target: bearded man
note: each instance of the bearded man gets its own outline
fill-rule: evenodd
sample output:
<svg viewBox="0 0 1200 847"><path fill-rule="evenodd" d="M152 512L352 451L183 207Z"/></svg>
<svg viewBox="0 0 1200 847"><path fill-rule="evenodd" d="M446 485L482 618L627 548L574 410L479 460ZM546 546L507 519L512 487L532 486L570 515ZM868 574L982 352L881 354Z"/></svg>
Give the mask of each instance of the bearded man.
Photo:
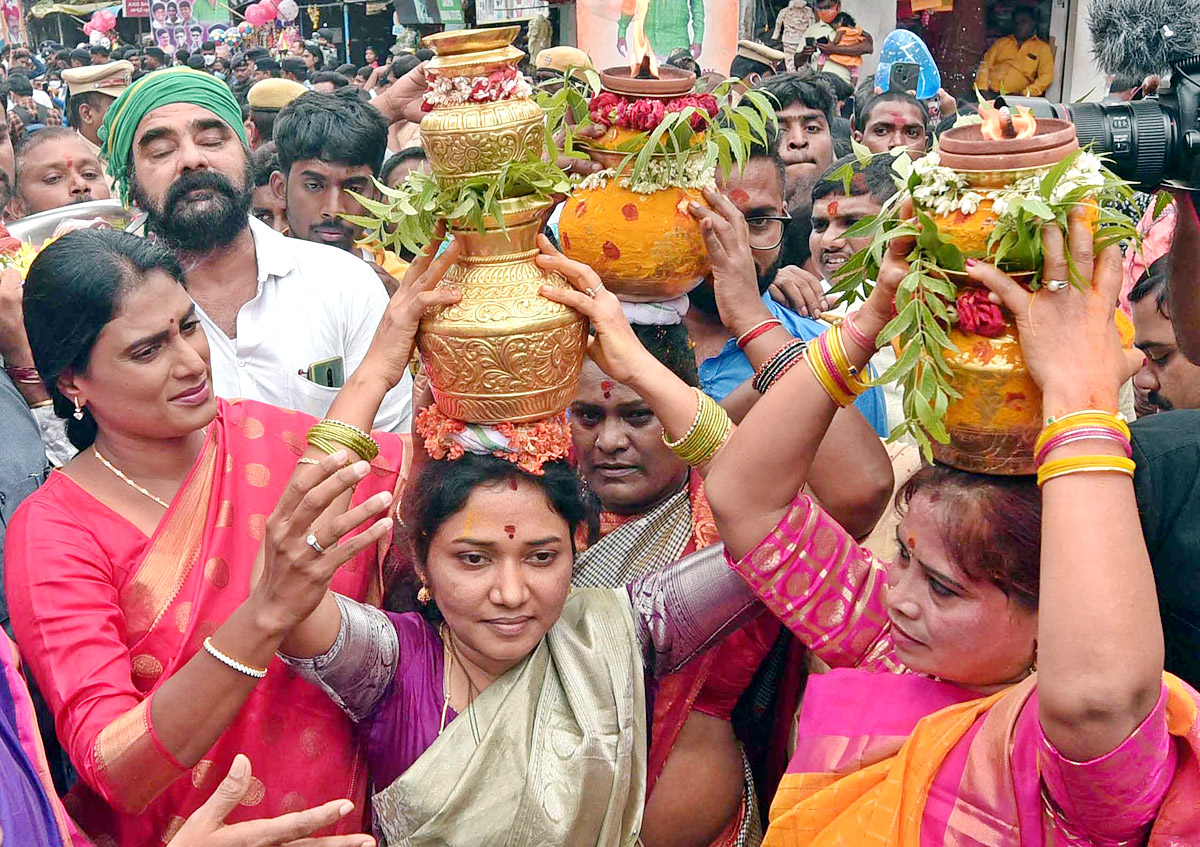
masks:
<svg viewBox="0 0 1200 847"><path fill-rule="evenodd" d="M145 76L129 87L107 113L100 133L111 170L126 203L133 202L146 213L146 229L175 249L185 269L188 288L209 341L213 384L219 396L250 398L323 417L338 389L360 363L387 305L387 296L370 267L357 257L336 248L287 238L249 215L255 181L239 105L225 83L204 72L177 68ZM410 429L412 381L406 377L384 400L374 427L397 432Z"/></svg>

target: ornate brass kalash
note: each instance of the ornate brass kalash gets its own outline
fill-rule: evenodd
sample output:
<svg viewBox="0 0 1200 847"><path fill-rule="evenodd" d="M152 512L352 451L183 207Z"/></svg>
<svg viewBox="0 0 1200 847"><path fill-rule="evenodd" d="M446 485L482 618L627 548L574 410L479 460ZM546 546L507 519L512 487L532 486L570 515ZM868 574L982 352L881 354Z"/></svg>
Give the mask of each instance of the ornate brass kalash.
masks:
<svg viewBox="0 0 1200 847"><path fill-rule="evenodd" d="M539 296L540 286L570 287L561 276L541 270L533 260L538 253L536 241L553 207L553 201L517 197L501 201L502 221L488 215L482 232L461 219L448 221L449 233L464 246L462 255L445 276L440 286L462 291L461 302L430 313L422 320L417 341L437 404L448 415L468 422L487 424L536 420L561 413L574 397L587 341L587 321L572 310ZM433 105L421 124L422 139L434 176L442 185L450 186L472 177L499 175L505 163L537 160L544 150L544 116L516 67L524 53L511 45L519 27L443 32L423 40L437 54L427 67L431 90L467 92L469 103L453 96Z"/></svg>

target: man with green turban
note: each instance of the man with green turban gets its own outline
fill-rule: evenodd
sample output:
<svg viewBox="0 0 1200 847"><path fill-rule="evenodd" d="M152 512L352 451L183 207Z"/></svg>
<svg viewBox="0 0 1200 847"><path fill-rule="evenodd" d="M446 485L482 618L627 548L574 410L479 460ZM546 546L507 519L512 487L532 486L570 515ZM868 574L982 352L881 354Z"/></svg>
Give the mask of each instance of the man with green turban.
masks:
<svg viewBox="0 0 1200 847"><path fill-rule="evenodd" d="M147 231L174 249L185 269L188 289L209 342L213 387L219 396L247 398L324 417L338 388L362 360L389 300L373 269L358 257L335 247L285 237L249 215L254 182L240 108L227 85L209 74L181 67L151 73L129 86L107 112L99 134L112 177L118 182L124 198L145 212ZM411 416L411 380L407 377L387 395L374 423L379 430L409 431Z"/></svg>

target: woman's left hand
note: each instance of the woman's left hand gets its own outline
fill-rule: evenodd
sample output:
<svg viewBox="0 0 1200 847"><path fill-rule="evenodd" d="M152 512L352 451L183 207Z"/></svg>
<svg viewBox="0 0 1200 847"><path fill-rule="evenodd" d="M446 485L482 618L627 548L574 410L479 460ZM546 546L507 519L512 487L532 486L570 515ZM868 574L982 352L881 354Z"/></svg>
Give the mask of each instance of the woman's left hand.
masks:
<svg viewBox="0 0 1200 847"><path fill-rule="evenodd" d="M1142 352L1122 350L1114 318L1121 282L1121 253L1116 245L1109 246L1097 257L1093 257L1093 234L1082 206L1075 207L1069 215L1069 251L1079 277L1072 280L1063 233L1053 223L1043 227L1043 287L1031 294L993 265L968 261L968 276L990 289L992 302L1001 304L1014 315L1018 328L1021 346L1030 374L1042 389L1044 412L1050 417L1084 409L1117 410L1119 387L1137 371L1144 359ZM1053 292L1046 284L1053 280L1068 280L1067 286Z"/></svg>
<svg viewBox="0 0 1200 847"><path fill-rule="evenodd" d="M587 265L569 259L556 249L545 235L539 235L539 246L543 252L536 259L538 265L545 270L555 272L566 278L575 290L542 286L540 293L548 299L574 309L589 318L596 336L589 341L589 355L604 372L619 382L631 383L647 363L647 359L656 362L641 344L625 316L617 297L605 287L596 272Z"/></svg>
<svg viewBox="0 0 1200 847"><path fill-rule="evenodd" d="M461 292L436 287L446 272L457 259L461 251L461 244L453 241L440 256L435 256L442 242L442 230L440 226L437 236L410 265L396 292L391 298L360 369L383 379L389 389L400 381L410 361L419 324L427 310L451 305L461 300Z"/></svg>

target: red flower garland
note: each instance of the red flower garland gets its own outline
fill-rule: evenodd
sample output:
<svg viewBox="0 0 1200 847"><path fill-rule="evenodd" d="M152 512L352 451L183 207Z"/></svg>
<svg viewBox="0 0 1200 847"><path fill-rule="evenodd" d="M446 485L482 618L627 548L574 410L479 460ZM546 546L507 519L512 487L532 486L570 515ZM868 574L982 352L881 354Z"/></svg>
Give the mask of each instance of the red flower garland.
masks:
<svg viewBox="0 0 1200 847"><path fill-rule="evenodd" d="M540 476L544 473L543 466L545 462L566 459L572 445L570 426L564 413L549 418L523 423L504 422L489 426L508 442L508 449L493 451L491 455L507 460L529 473ZM429 456L436 460L458 460L467 451L452 437L465 429L465 423L444 413L437 405L433 404L419 411L416 417L416 429Z"/></svg>
<svg viewBox="0 0 1200 847"><path fill-rule="evenodd" d="M719 111L718 103L711 94L692 94L666 101L648 98L631 100L603 90L589 102L589 114L592 121L607 128L613 126L644 132L653 130L662 122L666 115L680 112L692 106L700 112L690 117L689 123L693 131L702 131L707 123L702 114L707 114L710 119L716 117Z"/></svg>
<svg viewBox="0 0 1200 847"><path fill-rule="evenodd" d="M965 332L991 338L1000 336L1006 330L1006 323L1000 306L988 300L988 292L982 289L972 288L960 293L956 301L959 328Z"/></svg>

